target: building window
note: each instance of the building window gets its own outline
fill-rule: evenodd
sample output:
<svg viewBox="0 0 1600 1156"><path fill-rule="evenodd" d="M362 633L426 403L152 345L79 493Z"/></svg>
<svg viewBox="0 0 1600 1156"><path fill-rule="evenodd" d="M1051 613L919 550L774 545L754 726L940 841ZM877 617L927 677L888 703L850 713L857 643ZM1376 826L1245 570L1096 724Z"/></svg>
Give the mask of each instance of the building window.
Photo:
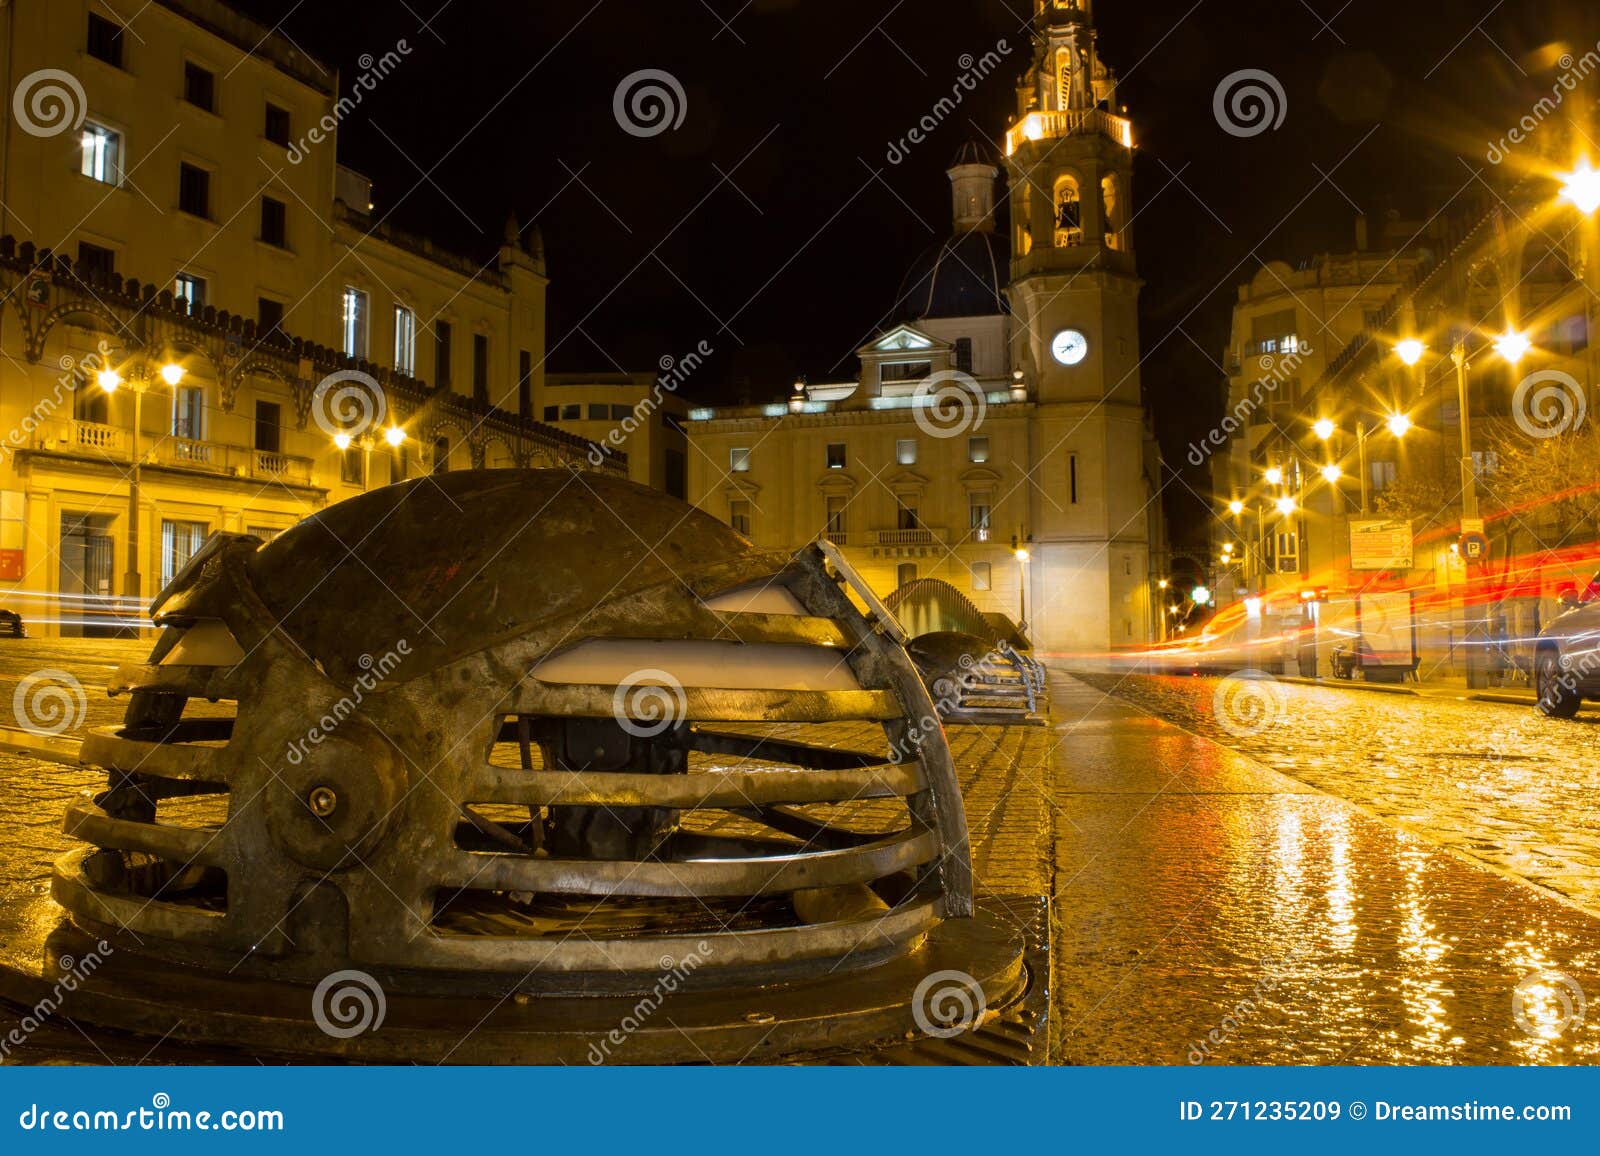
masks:
<svg viewBox="0 0 1600 1156"><path fill-rule="evenodd" d="M1370 462L1372 490L1374 494L1382 491L1395 482L1397 474L1397 467L1395 461L1379 461ZM1476 454L1474 460L1475 470L1478 464Z"/></svg>
<svg viewBox="0 0 1600 1156"><path fill-rule="evenodd" d="M273 527L253 526L248 526L246 531L248 535L258 538L264 542L270 542L282 532L278 529Z"/></svg>
<svg viewBox="0 0 1600 1156"><path fill-rule="evenodd" d="M175 277L173 292L174 301L180 310L193 314L198 313L205 303L206 283L204 279L191 274L181 273Z"/></svg>
<svg viewBox="0 0 1600 1156"><path fill-rule="evenodd" d="M731 448L730 452L729 467L730 472L749 472L751 464L751 448Z"/></svg>
<svg viewBox="0 0 1600 1156"><path fill-rule="evenodd" d="M489 400L489 338L482 334L473 334L473 397L478 401L486 404Z"/></svg>
<svg viewBox="0 0 1600 1156"><path fill-rule="evenodd" d="M184 62L184 101L209 112L215 111L215 76L211 71L191 62Z"/></svg>
<svg viewBox="0 0 1600 1156"><path fill-rule="evenodd" d="M604 421L608 420L611 409L607 404L601 403L590 403L588 406L588 419L592 421Z"/></svg>
<svg viewBox="0 0 1600 1156"><path fill-rule="evenodd" d="M86 51L88 55L118 68L122 68L123 26L91 12L88 16Z"/></svg>
<svg viewBox="0 0 1600 1156"><path fill-rule="evenodd" d="M433 465L432 472L436 474L449 472L450 444L448 436L440 435L433 440Z"/></svg>
<svg viewBox="0 0 1600 1156"><path fill-rule="evenodd" d="M347 449L340 451L341 479L345 484L359 486L364 485L363 463L364 451L356 446L352 445Z"/></svg>
<svg viewBox="0 0 1600 1156"><path fill-rule="evenodd" d="M729 500L729 525L738 533L746 537L750 537L750 503L746 500Z"/></svg>
<svg viewBox="0 0 1600 1156"><path fill-rule="evenodd" d="M881 365L879 375L881 382L917 381L929 375L932 367L930 361L923 361L888 363Z"/></svg>
<svg viewBox="0 0 1600 1156"><path fill-rule="evenodd" d="M1069 454L1067 462L1068 469L1069 499L1070 504L1077 504L1079 500L1078 469L1078 458L1076 454Z"/></svg>
<svg viewBox="0 0 1600 1156"><path fill-rule="evenodd" d="M972 339L968 337L961 337L954 342L954 366L958 371L970 374L972 370Z"/></svg>
<svg viewBox="0 0 1600 1156"><path fill-rule="evenodd" d="M416 322L414 310L397 304L394 309L394 366L396 371L407 376L415 376L415 326Z"/></svg>
<svg viewBox="0 0 1600 1156"><path fill-rule="evenodd" d="M263 196L261 200L260 241L281 248L287 248L287 207L285 203L269 196Z"/></svg>
<svg viewBox="0 0 1600 1156"><path fill-rule="evenodd" d="M543 408L543 422L552 423L559 420L559 407L554 405L548 405Z"/></svg>
<svg viewBox="0 0 1600 1156"><path fill-rule="evenodd" d="M915 465L918 459L918 444L916 439L899 439L896 443L896 459L898 464L906 466Z"/></svg>
<svg viewBox="0 0 1600 1156"><path fill-rule="evenodd" d="M162 586L169 585L181 571L201 545L207 535L208 525L202 522L162 520Z"/></svg>
<svg viewBox="0 0 1600 1156"><path fill-rule="evenodd" d="M977 437L969 437L968 441L969 457L969 463L986 463L989 459L989 439L987 435Z"/></svg>
<svg viewBox="0 0 1600 1156"><path fill-rule="evenodd" d="M269 142L287 147L290 142L290 114L288 110L267 101L265 111L263 135Z"/></svg>
<svg viewBox="0 0 1600 1156"><path fill-rule="evenodd" d="M435 321L435 354L434 385L438 388L448 389L452 383L451 365L452 359L452 327L447 321Z"/></svg>
<svg viewBox="0 0 1600 1156"><path fill-rule="evenodd" d="M826 537L836 543L843 544L846 539L846 515L847 499L841 496L829 496L826 500Z"/></svg>
<svg viewBox="0 0 1600 1156"><path fill-rule="evenodd" d="M194 440L204 440L204 394L201 388L193 386L180 386L173 393L172 425L171 432L173 437Z"/></svg>
<svg viewBox="0 0 1600 1156"><path fill-rule="evenodd" d="M369 310L369 296L365 291L348 286L344 289L342 301L342 348L345 356L355 358L365 358L368 352Z"/></svg>
<svg viewBox="0 0 1600 1156"><path fill-rule="evenodd" d="M115 258L115 251L106 247L80 241L78 248L77 269L80 276L108 277L114 272Z"/></svg>
<svg viewBox="0 0 1600 1156"><path fill-rule="evenodd" d="M988 591L992 589L992 575L991 562L975 562L971 567L972 585L973 591Z"/></svg>
<svg viewBox="0 0 1600 1156"><path fill-rule="evenodd" d="M1480 477L1496 474L1499 468L1499 461L1498 452L1493 450L1485 451L1473 450L1472 454L1473 470L1475 476Z"/></svg>
<svg viewBox="0 0 1600 1156"><path fill-rule="evenodd" d="M97 181L114 185L120 183L122 139L119 133L98 124L85 123L81 130L81 174Z"/></svg>
<svg viewBox="0 0 1600 1156"><path fill-rule="evenodd" d="M990 536L991 510L991 496L987 493L975 493L969 496L969 526L973 539L979 542L987 542Z"/></svg>
<svg viewBox="0 0 1600 1156"><path fill-rule="evenodd" d="M904 531L909 531L921 529L917 507L907 505L904 498L897 498L897 529Z"/></svg>
<svg viewBox="0 0 1600 1156"><path fill-rule="evenodd" d="M581 420L582 408L580 404L573 403L565 404L561 407L561 419L565 421L577 420Z"/></svg>
<svg viewBox="0 0 1600 1156"><path fill-rule="evenodd" d="M612 405L610 408L610 416L613 421L621 421L633 416L633 409L625 405Z"/></svg>
<svg viewBox="0 0 1600 1156"><path fill-rule="evenodd" d="M905 586L917 579L917 565L913 563L901 563L897 568L897 586Z"/></svg>
<svg viewBox="0 0 1600 1156"><path fill-rule="evenodd" d="M526 350L519 350L518 391L519 415L523 421L531 420L532 410L532 366L531 353Z"/></svg>
<svg viewBox="0 0 1600 1156"><path fill-rule="evenodd" d="M264 334L280 330L282 325L284 314L284 307L283 303L264 297L258 297L258 312L257 325L258 331Z"/></svg>
<svg viewBox="0 0 1600 1156"><path fill-rule="evenodd" d="M844 469L846 464L846 443L829 443L826 448L826 465L828 469Z"/></svg>
<svg viewBox="0 0 1600 1156"><path fill-rule="evenodd" d="M255 404L254 421L254 448L259 452L277 454L281 452L281 413L279 403L257 400Z"/></svg>
<svg viewBox="0 0 1600 1156"><path fill-rule="evenodd" d="M1298 550L1298 533L1292 530L1284 530L1269 534L1267 540L1269 566L1277 573L1294 573L1299 571Z"/></svg>
<svg viewBox="0 0 1600 1156"><path fill-rule="evenodd" d="M179 210L197 217L209 219L209 182L210 174L207 170L180 161Z"/></svg>
<svg viewBox="0 0 1600 1156"><path fill-rule="evenodd" d="M686 497L687 459L683 451L668 448L664 452L664 488L668 494L681 500Z"/></svg>

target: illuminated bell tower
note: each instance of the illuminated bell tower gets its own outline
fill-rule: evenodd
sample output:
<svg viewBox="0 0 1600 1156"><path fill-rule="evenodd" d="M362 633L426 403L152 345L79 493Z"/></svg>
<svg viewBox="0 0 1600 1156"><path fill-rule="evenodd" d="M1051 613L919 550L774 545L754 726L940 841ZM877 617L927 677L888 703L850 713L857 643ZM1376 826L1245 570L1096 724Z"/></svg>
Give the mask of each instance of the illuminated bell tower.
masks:
<svg viewBox="0 0 1600 1156"><path fill-rule="evenodd" d="M1109 646L1146 642L1150 633L1148 585L1150 472L1139 372L1138 293L1132 230L1133 127L1116 101L1116 79L1100 61L1090 0L1035 0L1033 57L1017 91L1017 116L1004 139L1012 221L1011 305L1014 317L1012 364L1021 369L1037 411L1034 492L1031 507L1035 639L1046 649L1102 651Z"/></svg>

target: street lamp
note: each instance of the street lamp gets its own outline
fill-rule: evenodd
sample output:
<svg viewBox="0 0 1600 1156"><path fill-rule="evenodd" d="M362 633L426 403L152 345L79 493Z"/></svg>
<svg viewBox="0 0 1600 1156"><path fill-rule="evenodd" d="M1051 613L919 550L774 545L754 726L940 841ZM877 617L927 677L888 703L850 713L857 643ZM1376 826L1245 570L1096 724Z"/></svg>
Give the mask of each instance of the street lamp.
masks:
<svg viewBox="0 0 1600 1156"><path fill-rule="evenodd" d="M1278 485L1282 483L1283 478L1283 474L1281 469L1277 467L1269 467L1264 474L1265 481L1271 485Z"/></svg>
<svg viewBox="0 0 1600 1156"><path fill-rule="evenodd" d="M1410 419L1405 413L1395 413L1388 417L1386 424L1391 435L1398 439L1403 438L1410 429L1412 424Z"/></svg>
<svg viewBox="0 0 1600 1156"><path fill-rule="evenodd" d="M1228 509L1231 515L1236 517L1242 514L1244 509L1244 502L1237 500L1233 500L1228 503Z"/></svg>
<svg viewBox="0 0 1600 1156"><path fill-rule="evenodd" d="M1408 366L1414 366L1419 362L1426 352L1426 347L1419 339L1409 338L1396 343L1395 351L1402 363Z"/></svg>
<svg viewBox="0 0 1600 1156"><path fill-rule="evenodd" d="M124 575L123 597L141 599L142 580L140 571L139 516L142 455L140 445L142 425L142 402L144 394L150 385L148 365L140 360L131 369L131 379L125 380L117 370L107 367L96 375L97 384L108 395L113 394L124 384L130 385L134 398L134 411L131 435L131 469L129 475L129 498L127 536L127 568ZM175 386L183 379L185 372L182 366L174 362L166 362L158 371L160 379L169 386Z"/></svg>
<svg viewBox="0 0 1600 1156"><path fill-rule="evenodd" d="M1313 423L1313 430L1319 439L1325 441L1331 438L1336 429L1335 423L1331 419L1322 418Z"/></svg>
<svg viewBox="0 0 1600 1156"><path fill-rule="evenodd" d="M1321 468L1321 475L1324 480L1331 485L1337 483L1343 474L1338 464L1330 463Z"/></svg>
<svg viewBox="0 0 1600 1156"><path fill-rule="evenodd" d="M1584 214L1593 214L1600 206L1600 172L1595 171L1585 158L1572 173L1562 175L1563 183L1560 192L1560 197L1572 204Z"/></svg>
<svg viewBox="0 0 1600 1156"><path fill-rule="evenodd" d="M1018 562L1019 582L1019 630L1026 630L1026 597L1027 575L1026 567L1031 557L1029 550L1019 542L1018 538L1014 536L1012 542L1014 556Z"/></svg>
<svg viewBox="0 0 1600 1156"><path fill-rule="evenodd" d="M1279 514L1286 517L1292 515L1298 506L1293 496L1285 495L1276 500L1275 507Z"/></svg>
<svg viewBox="0 0 1600 1156"><path fill-rule="evenodd" d="M1510 364L1515 365L1530 349L1532 343L1526 334L1508 328L1506 332L1494 339L1493 346L1497 353Z"/></svg>

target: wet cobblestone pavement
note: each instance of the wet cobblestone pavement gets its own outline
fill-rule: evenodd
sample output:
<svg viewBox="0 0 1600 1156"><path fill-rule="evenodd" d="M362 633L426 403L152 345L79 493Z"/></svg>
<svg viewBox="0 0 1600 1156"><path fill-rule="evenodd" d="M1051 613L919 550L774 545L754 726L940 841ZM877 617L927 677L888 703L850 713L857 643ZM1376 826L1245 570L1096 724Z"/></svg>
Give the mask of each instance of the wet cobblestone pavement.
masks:
<svg viewBox="0 0 1600 1156"><path fill-rule="evenodd" d="M1556 721L1523 706L1219 678L1085 676L1087 681L1161 717L1246 754L1309 785L1354 802L1427 841L1546 888L1600 916L1600 758L1600 716Z"/></svg>
<svg viewBox="0 0 1600 1156"><path fill-rule="evenodd" d="M1522 863L1526 878L1593 903L1583 849L1594 833L1585 723L1531 725L1521 709L1284 686L1283 720L1254 735L1231 735L1208 711L1219 680L1074 678L1053 674L1051 726L953 729L948 734L962 779L979 890L990 895L1049 894L1052 906L1051 1055L1056 1062L1088 1064L1562 1063L1600 1060L1600 1015L1568 1015L1574 988L1600 993L1600 918L1461 858L1480 843L1571 865L1560 873L1541 860ZM98 775L14 756L0 756L0 894L7 900L39 894L54 856L68 845L57 824L70 796L98 785ZM19 681L42 667L68 670L85 685L86 726L118 721L122 706L103 695L104 681L117 663L142 656L147 643L28 642L0 646L0 723ZM28 1062L136 1061L147 1056L145 1041L86 1041L64 1030L34 1040ZM1531 733L1520 760L1428 759L1427 752L1488 745ZM237 1060L158 1047L151 1061ZM840 726L832 739L846 746L871 741L872 728Z"/></svg>

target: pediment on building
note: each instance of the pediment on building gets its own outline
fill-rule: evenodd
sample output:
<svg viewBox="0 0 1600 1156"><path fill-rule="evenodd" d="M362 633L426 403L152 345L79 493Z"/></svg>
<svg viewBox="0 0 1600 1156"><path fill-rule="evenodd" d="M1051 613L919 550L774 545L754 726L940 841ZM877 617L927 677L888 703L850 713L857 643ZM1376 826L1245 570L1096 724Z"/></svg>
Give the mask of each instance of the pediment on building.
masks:
<svg viewBox="0 0 1600 1156"><path fill-rule="evenodd" d="M975 466L963 472L958 479L964 488L968 490L979 490L999 484L1002 480L1002 475L997 471L986 466Z"/></svg>
<svg viewBox="0 0 1600 1156"><path fill-rule="evenodd" d="M842 470L827 470L817 478L816 485L818 489L828 493L852 493L858 488L858 482L852 475Z"/></svg>
<svg viewBox="0 0 1600 1156"><path fill-rule="evenodd" d="M915 327L907 324L901 324L878 336L857 351L859 357L880 357L906 353L933 353L939 351L949 351L950 345Z"/></svg>
<svg viewBox="0 0 1600 1156"><path fill-rule="evenodd" d="M903 470L885 479L884 485L897 495L920 493L926 489L930 479L926 476L911 470Z"/></svg>
<svg viewBox="0 0 1600 1156"><path fill-rule="evenodd" d="M748 500L753 502L761 487L754 482L738 476L730 476L728 482L723 488L724 496L729 500Z"/></svg>

